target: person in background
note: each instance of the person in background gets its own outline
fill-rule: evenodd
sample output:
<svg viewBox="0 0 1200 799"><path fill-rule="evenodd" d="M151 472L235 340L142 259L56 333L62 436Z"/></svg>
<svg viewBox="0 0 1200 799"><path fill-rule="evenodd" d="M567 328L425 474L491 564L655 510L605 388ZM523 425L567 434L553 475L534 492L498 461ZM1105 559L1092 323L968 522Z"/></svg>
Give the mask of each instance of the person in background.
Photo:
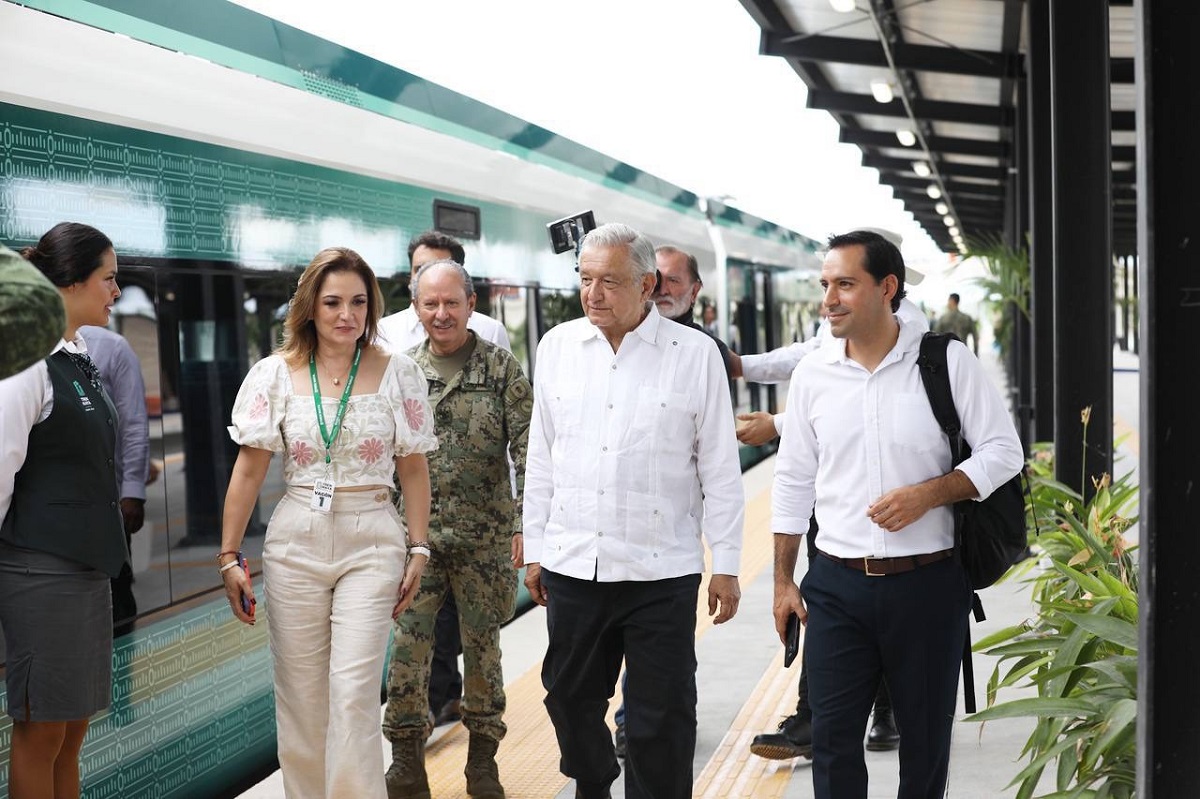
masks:
<svg viewBox="0 0 1200 799"><path fill-rule="evenodd" d="M48 357L0 383L0 595L0 621L5 639L7 710L13 721L9 760L9 792L14 797L69 799L80 796L79 753L92 715L111 704L112 627L110 582L128 562L113 458L117 430L116 415L78 329L84 325L107 325L118 290L116 256L111 240L97 229L78 223L60 223L21 254L58 288L66 313L60 343Z"/></svg>
<svg viewBox="0 0 1200 799"><path fill-rule="evenodd" d="M79 331L86 341L89 354L99 371L106 390L115 405L118 422L118 444L114 457L120 489L120 505L127 545L131 545L131 537L143 527L145 516L146 486L151 476L149 449L149 427L144 384L140 363L132 348L124 337L103 327L85 325ZM137 615L137 606L133 591L132 564L127 564L119 576L112 581L114 636L129 632Z"/></svg>
<svg viewBox="0 0 1200 799"><path fill-rule="evenodd" d="M960 296L956 293L951 293L948 298L946 311L938 319L934 327L935 331L941 333L954 333L965 345L970 337L973 354L978 355L978 333L976 321L969 315L959 310Z"/></svg>
<svg viewBox="0 0 1200 799"><path fill-rule="evenodd" d="M702 316L702 326L705 331L715 338L719 337L719 330L717 318L717 309L714 305L707 303L703 305L701 316Z"/></svg>
<svg viewBox="0 0 1200 799"><path fill-rule="evenodd" d="M655 284L655 253L650 240L626 225L607 224L590 231L583 240L579 261L582 305L587 316L552 327L539 344L523 508L527 587L534 601L547 607L548 646L542 668L545 702L559 742L561 772L576 780L576 797L603 798L620 772L605 716L624 659L627 670L625 797L683 799L691 796L696 729L695 629L698 593L705 564L702 538L707 540L713 557L706 604L717 625L734 617L741 596L738 580L744 501L731 406L719 350L705 333L664 320L651 300Z"/></svg>
<svg viewBox="0 0 1200 799"><path fill-rule="evenodd" d="M776 463L771 527L775 540L773 617L781 641L792 613L808 625L804 645L813 714L813 784L817 799L865 799L868 787L861 736L880 678L886 679L901 735L899 799L926 799L944 794L971 587L954 549L953 503L987 496L1021 468L1024 452L1001 396L966 347L953 342L948 350L948 374L972 456L956 467L925 392L917 361L924 331L896 315L905 292L904 265L899 250L877 232L855 231L831 238L820 276L833 338L797 367L789 387L788 410ZM815 555L799 587L794 581L801 536L808 532L815 507L820 526Z"/></svg>
<svg viewBox="0 0 1200 799"><path fill-rule="evenodd" d="M450 589L438 613L435 625L433 657L429 682L429 705L435 727L461 720L461 700L463 693L463 677L459 669L458 657L463 652L455 593ZM416 278L422 267L435 261L448 259L465 267L465 250L459 240L430 229L411 239L407 250L410 267L410 293L415 297ZM414 301L408 308L380 319L380 344L390 351L407 353L426 339L427 332L418 315ZM504 324L472 309L467 318L467 326L481 339L511 352L511 345Z"/></svg>
<svg viewBox="0 0 1200 799"><path fill-rule="evenodd" d="M0 381L22 371L45 358L61 339L66 323L62 298L56 287L35 267L10 249L0 245Z"/></svg>
<svg viewBox="0 0 1200 799"><path fill-rule="evenodd" d="M254 595L240 546L274 452L282 453L286 491L269 521L263 547L263 573L270 616L269 643L273 662L279 761L287 798L386 799L378 701L389 623L411 604L428 558L429 476L425 454L437 448L425 379L411 359L373 346L383 298L372 270L354 250L337 247L320 251L302 274L288 307L281 349L252 366L235 400L229 434L240 446L225 499L221 550L215 558L233 614L243 623L254 624ZM396 475L406 498L403 523L391 500Z"/></svg>
<svg viewBox="0 0 1200 799"><path fill-rule="evenodd" d="M388 700L383 723L384 734L392 742L393 764L386 774L390 799L429 799L429 786L424 764L429 666L438 610L449 592L457 593L467 677L462 720L469 733L466 775L468 797L505 799L495 755L507 729L503 721L506 704L500 649L500 625L514 614L516 595L516 566L523 565L520 508L533 392L516 359L504 349L483 340L466 326L476 300L470 275L458 264L447 259L422 266L414 286L414 303L429 338L410 353L427 378L440 448L430 458L432 492L431 545L438 557L423 574L418 600L397 619L387 684ZM515 466L517 492L514 498L509 479L509 458Z"/></svg>

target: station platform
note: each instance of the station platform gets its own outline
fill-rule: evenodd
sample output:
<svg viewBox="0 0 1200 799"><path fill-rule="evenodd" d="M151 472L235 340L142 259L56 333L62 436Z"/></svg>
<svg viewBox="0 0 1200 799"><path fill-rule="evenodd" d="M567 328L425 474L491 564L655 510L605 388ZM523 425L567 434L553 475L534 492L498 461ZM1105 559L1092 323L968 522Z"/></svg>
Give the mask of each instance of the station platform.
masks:
<svg viewBox="0 0 1200 799"><path fill-rule="evenodd" d="M721 626L710 624L702 587L697 620L698 732L693 796L713 799L729 797L776 797L802 799L813 796L809 760L771 761L753 756L748 749L753 736L771 730L796 707L799 661L786 669L771 615L773 538L769 529L771 484L775 459L769 459L742 475L747 500L741 573L742 600L736 618ZM572 799L575 785L558 772L558 747L544 707L539 665L546 645L545 611L537 606L501 630L508 704L505 720L510 729L497 754L501 778L510 799ZM1021 770L1020 754L1033 722L1021 719L976 723L965 721L961 687L953 738L948 796L975 799L1012 795L1009 781ZM467 732L459 723L437 729L427 748L427 765L434 799L467 799L462 771L467 751ZM973 641L1034 615L1028 584L1003 582L981 592L988 620L969 625ZM1120 356L1115 376L1116 428L1124 437L1121 464L1137 467L1136 356ZM869 797L895 797L899 781L897 752L865 752L870 778ZM247 799L283 799L282 781L278 772L241 795ZM986 704L985 688L995 660L978 654L974 658L976 700L981 708ZM997 381L1004 381L998 364L985 353L982 358ZM612 785L612 797L624 796L622 778ZM1002 699L1020 698L1021 691L1006 691ZM619 693L611 703L610 714L619 703ZM390 751L385 743L385 763L390 763Z"/></svg>

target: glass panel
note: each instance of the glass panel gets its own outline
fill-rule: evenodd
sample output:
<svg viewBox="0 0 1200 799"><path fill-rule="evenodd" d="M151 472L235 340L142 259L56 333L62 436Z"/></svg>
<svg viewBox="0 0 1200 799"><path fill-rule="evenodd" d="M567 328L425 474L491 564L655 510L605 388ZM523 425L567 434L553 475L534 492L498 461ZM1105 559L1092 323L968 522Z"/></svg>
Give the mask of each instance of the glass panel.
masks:
<svg viewBox="0 0 1200 799"><path fill-rule="evenodd" d="M145 487L144 525L129 538L133 581L118 580L113 583L113 607L117 633L128 631L128 619L168 606L171 600L170 548L168 544L168 522L164 470L175 465L168 466L165 451L166 436L163 420L163 389L160 364L160 338L162 333L153 299L156 295L155 271L147 268L122 266L119 275L122 295L114 306L110 329L124 337L137 358L144 384L149 436L150 480Z"/></svg>
<svg viewBox="0 0 1200 799"><path fill-rule="evenodd" d="M531 326L530 301L531 290L525 287L506 285L491 285L481 289L481 293L488 293L490 314L504 325L509 337L513 354L527 375L531 374L531 346L537 346L530 341Z"/></svg>

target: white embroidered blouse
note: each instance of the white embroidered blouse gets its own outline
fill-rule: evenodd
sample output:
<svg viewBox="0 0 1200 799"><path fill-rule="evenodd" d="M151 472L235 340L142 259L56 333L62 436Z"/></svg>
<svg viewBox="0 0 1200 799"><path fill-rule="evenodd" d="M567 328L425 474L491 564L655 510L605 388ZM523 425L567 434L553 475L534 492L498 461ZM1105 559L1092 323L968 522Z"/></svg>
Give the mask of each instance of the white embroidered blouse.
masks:
<svg viewBox="0 0 1200 799"><path fill-rule="evenodd" d="M288 366L280 355L271 355L255 364L246 376L235 401L229 433L237 444L284 453L283 470L287 485L310 486L317 479L328 477L339 487L393 484L394 457L433 451L438 446L425 376L408 356L392 354L377 392L350 396L342 428L330 452L331 464L325 465L325 452L312 396L295 394ZM327 426L331 427L341 396L322 397Z"/></svg>

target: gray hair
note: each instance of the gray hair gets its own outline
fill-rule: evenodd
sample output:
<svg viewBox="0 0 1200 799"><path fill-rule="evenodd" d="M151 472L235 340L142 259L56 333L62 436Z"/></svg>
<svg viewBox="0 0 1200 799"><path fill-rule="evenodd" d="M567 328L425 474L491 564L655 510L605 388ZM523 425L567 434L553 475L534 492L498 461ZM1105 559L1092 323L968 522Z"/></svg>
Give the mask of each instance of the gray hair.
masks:
<svg viewBox="0 0 1200 799"><path fill-rule="evenodd" d="M581 253L590 247L623 247L628 254L633 278L636 282L647 274L654 275L656 268L656 262L654 245L648 238L629 226L619 223L610 223L597 227L585 235L581 247Z"/></svg>
<svg viewBox="0 0 1200 799"><path fill-rule="evenodd" d="M455 271L462 282L468 299L476 293L473 284L472 278L461 264L451 259L441 259L426 263L414 270L410 286L413 303L418 300L420 277L429 269L433 267L447 267Z"/></svg>

